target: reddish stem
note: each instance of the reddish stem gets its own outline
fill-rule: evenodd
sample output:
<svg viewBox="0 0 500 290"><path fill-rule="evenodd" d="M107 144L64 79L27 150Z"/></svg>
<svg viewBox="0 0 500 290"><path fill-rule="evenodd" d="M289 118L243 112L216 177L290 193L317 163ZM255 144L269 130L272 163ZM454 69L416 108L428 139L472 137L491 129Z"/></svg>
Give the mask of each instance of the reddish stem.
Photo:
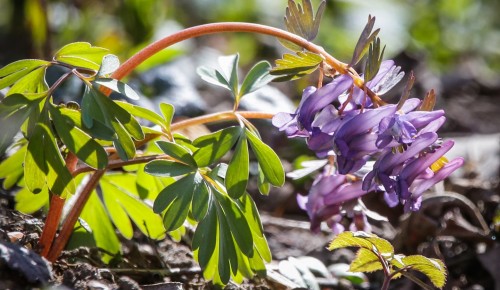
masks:
<svg viewBox="0 0 500 290"><path fill-rule="evenodd" d="M45 224L39 241L39 245L41 249L41 255L46 258L50 250L55 237L62 214L63 208L65 203L65 199L57 195L50 193L51 197L50 201L50 205ZM66 165L69 171L72 172L76 169L78 158L74 154L70 152L66 158Z"/></svg>
<svg viewBox="0 0 500 290"><path fill-rule="evenodd" d="M97 185L100 179L104 174L106 170L97 170L91 177L79 195L75 203L75 206L73 207L64 221L60 233L55 240L46 258L53 263L59 256L62 251L65 247L72 233L77 220L81 213L90 195Z"/></svg>

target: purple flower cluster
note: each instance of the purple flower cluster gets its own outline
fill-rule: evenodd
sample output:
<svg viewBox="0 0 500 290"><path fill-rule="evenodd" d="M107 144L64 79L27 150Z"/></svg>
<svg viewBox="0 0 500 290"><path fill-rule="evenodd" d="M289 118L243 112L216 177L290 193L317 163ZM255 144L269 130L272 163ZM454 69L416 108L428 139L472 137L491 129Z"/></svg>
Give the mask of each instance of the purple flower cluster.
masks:
<svg viewBox="0 0 500 290"><path fill-rule="evenodd" d="M383 190L386 202L391 206L402 204L407 212L419 210L422 194L436 183L444 179L463 164L463 159L459 158L449 161L443 156L453 145L453 141L441 141L436 132L445 121L444 110L426 111L422 109L422 101L418 99L403 100L398 104L375 106L365 92L354 85L351 77L343 74L321 88L309 87L304 90L301 102L295 113L278 113L273 119L273 125L286 133L288 137L301 137L306 139L308 147L315 152L318 157L335 156L335 170L328 169L315 180L308 197L299 197L299 202L310 216L312 229L318 229L321 221L336 220L341 212L343 203L355 199L372 190ZM392 60L382 62L378 73L370 82L366 83L366 87L380 96L388 91L398 83L404 75ZM367 164L373 164L366 173Z"/></svg>

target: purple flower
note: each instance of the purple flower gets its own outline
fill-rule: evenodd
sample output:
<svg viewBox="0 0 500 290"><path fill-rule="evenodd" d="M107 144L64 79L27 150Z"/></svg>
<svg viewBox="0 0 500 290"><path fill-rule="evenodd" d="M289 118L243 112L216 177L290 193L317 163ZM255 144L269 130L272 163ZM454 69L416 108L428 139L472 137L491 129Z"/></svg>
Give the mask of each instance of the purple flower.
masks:
<svg viewBox="0 0 500 290"><path fill-rule="evenodd" d="M363 189L368 190L376 184L380 185L379 189L384 190L384 199L391 208L399 204L399 197L395 190L396 182L396 176L399 175L405 163L409 160L415 158L425 149L435 143L438 138L437 134L433 132L428 132L421 135L403 152L395 151L389 148L384 150L383 154L379 156L373 167L373 170L366 175L363 180Z"/></svg>
<svg viewBox="0 0 500 290"><path fill-rule="evenodd" d="M418 157L408 162L397 177L395 190L402 202L405 206L405 210L410 210L414 211L419 209L420 203L420 198L422 193L438 182L446 178L453 172L463 164L463 158L456 158L449 162L445 162L444 166L435 172L429 168L438 161L443 161L443 156L454 144L454 142L450 140L445 142L431 152L424 152Z"/></svg>
<svg viewBox="0 0 500 290"><path fill-rule="evenodd" d="M349 182L345 175L333 174L321 174L314 182L307 197L298 195L297 198L299 204L308 214L311 221L311 230L317 232L320 228L321 221L329 221L340 213L342 205L346 201L354 199L366 194L366 191L362 190L361 186L361 182Z"/></svg>
<svg viewBox="0 0 500 290"><path fill-rule="evenodd" d="M416 108L420 102L418 99L411 99L406 101L401 110L392 116L383 118L379 124L378 133L378 138L376 142L378 148L383 148L389 145L394 140L401 144L411 144L417 135L418 130L427 126L444 115L444 110L430 111L410 111Z"/></svg>
<svg viewBox="0 0 500 290"><path fill-rule="evenodd" d="M375 141L377 137L371 130L379 125L380 121L384 118L396 113L396 105L387 105L374 109L368 110L353 117L342 125L334 135L335 151L337 155L337 163L339 174L347 174L359 170L365 163L370 154L380 151L375 145Z"/></svg>

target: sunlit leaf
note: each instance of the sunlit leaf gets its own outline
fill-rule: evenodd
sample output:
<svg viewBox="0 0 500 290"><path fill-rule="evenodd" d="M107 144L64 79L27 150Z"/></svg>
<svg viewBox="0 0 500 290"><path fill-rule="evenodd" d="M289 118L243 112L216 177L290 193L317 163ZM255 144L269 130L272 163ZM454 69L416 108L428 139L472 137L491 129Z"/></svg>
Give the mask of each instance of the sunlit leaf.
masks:
<svg viewBox="0 0 500 290"><path fill-rule="evenodd" d="M116 103L121 107L133 115L137 117L142 118L162 127L163 130L167 131L168 127L169 127L169 123L158 114L146 108L128 103L124 102L117 101Z"/></svg>
<svg viewBox="0 0 500 290"><path fill-rule="evenodd" d="M57 61L65 63L71 65L98 71L103 57L110 53L108 50L104 48L92 46L90 43L84 42L76 42L67 45L62 48L55 54L54 59Z"/></svg>
<svg viewBox="0 0 500 290"><path fill-rule="evenodd" d="M120 246L120 242L116 234L112 224L103 205L95 191L93 191L90 196L80 216L89 226L92 230L92 234L97 246L98 247L107 251L101 254L103 262L108 263L113 258L113 254L119 254L121 251ZM111 255L107 254L111 252Z"/></svg>
<svg viewBox="0 0 500 290"><path fill-rule="evenodd" d="M285 179L285 175L283 167L279 158L273 150L267 145L260 140L255 134L251 132L247 129L244 129L249 142L262 170L265 177L268 182L275 186L283 186Z"/></svg>
<svg viewBox="0 0 500 290"><path fill-rule="evenodd" d="M172 142L162 141L157 141L156 143L159 148L166 154L190 166L194 168L198 166L195 160L188 149L178 144Z"/></svg>
<svg viewBox="0 0 500 290"><path fill-rule="evenodd" d="M293 0L289 0L284 20L287 30L310 41L314 39L317 35L321 18L326 6L326 1L321 1L315 16L313 12L312 4L310 0L302 0L302 6ZM284 46L294 51L299 51L303 48L287 41L280 41Z"/></svg>
<svg viewBox="0 0 500 290"><path fill-rule="evenodd" d="M244 95L253 92L266 85L270 82L276 77L269 74L271 69L271 65L266 61L261 61L253 66L248 73L242 83L240 89L239 87L239 92L236 99L237 103Z"/></svg>
<svg viewBox="0 0 500 290"><path fill-rule="evenodd" d="M7 190L13 187L20 179L23 175L24 171L23 164L27 148L27 145L23 145L23 146L17 149L17 151L0 162L0 179L4 179L3 182L3 188Z"/></svg>
<svg viewBox="0 0 500 290"><path fill-rule="evenodd" d="M297 52L297 55L289 54L284 54L282 58L275 61L275 67L269 73L277 77L274 81L286 81L300 78L306 75L310 74L316 70L322 62L323 58L319 55L314 53L308 52Z"/></svg>
<svg viewBox="0 0 500 290"><path fill-rule="evenodd" d="M69 150L74 153L77 157L88 165L96 169L102 169L106 167L108 162L107 154L103 147L79 128L73 121L71 118L66 115L58 107L50 106L50 113L53 120L53 123L59 137Z"/></svg>
<svg viewBox="0 0 500 290"><path fill-rule="evenodd" d="M182 163L166 160L155 160L150 162L145 166L144 170L148 173L155 176L166 177L173 177L183 175L194 171L195 170L191 167Z"/></svg>
<svg viewBox="0 0 500 290"><path fill-rule="evenodd" d="M444 264L441 260L437 259L428 258L424 256L418 255L410 255L402 258L402 262L411 269L421 272L427 276L430 280L437 288L441 288L445 285L447 272L446 268Z"/></svg>
<svg viewBox="0 0 500 290"><path fill-rule="evenodd" d="M238 96L238 88L239 84L238 75L238 70L239 54L233 54L235 55L223 56L219 57L218 60L221 70L220 72L222 73L230 89L234 96Z"/></svg>
<svg viewBox="0 0 500 290"><path fill-rule="evenodd" d="M390 256L394 254L394 248L387 240L380 238L376 235L358 231L359 232L350 232L346 231L337 235L334 239L330 244L328 248L330 250L346 247L360 247L372 251L376 250L379 253L383 255Z"/></svg>
<svg viewBox="0 0 500 290"><path fill-rule="evenodd" d="M247 141L244 135L239 139L234 154L229 164L227 172L225 178L225 184L227 188L228 194L233 198L237 199L242 196L245 192L247 186L249 175L249 157L248 146Z"/></svg>
<svg viewBox="0 0 500 290"><path fill-rule="evenodd" d="M35 69L20 79L13 85L12 85L6 96L18 93L22 94L29 93L41 93L47 91L48 87L45 80L45 76L47 67L46 66L42 66Z"/></svg>
<svg viewBox="0 0 500 290"><path fill-rule="evenodd" d="M15 195L15 208L16 210L26 214L31 214L41 209L41 208L49 205L49 194L48 189L49 188L45 187L37 194L32 193L26 186L18 191Z"/></svg>
<svg viewBox="0 0 500 290"><path fill-rule="evenodd" d="M172 122L173 117L175 112L175 109L173 105L166 103L162 103L159 105L160 111L161 111L165 121L166 131L168 133L170 133L170 126Z"/></svg>
<svg viewBox="0 0 500 290"><path fill-rule="evenodd" d="M32 111L38 108L41 101L47 94L41 93L37 93L35 94L15 94L5 97L0 103L0 122L1 126L0 143L0 156L3 154L12 141L13 138L20 129L22 125L30 115Z"/></svg>
<svg viewBox="0 0 500 290"><path fill-rule="evenodd" d="M141 230L141 232L153 239L162 239L165 235L165 230L161 222L161 217L153 212L152 208L140 199L134 185L134 175L130 174L111 174L103 177L100 183L103 193L107 209L110 214L114 224L118 227L120 223L130 224L129 218L133 221L136 226ZM120 207L127 216L121 217L112 215L109 211L111 207ZM128 237L131 238L132 234Z"/></svg>
<svg viewBox="0 0 500 290"><path fill-rule="evenodd" d="M383 266L376 254L375 254L370 250L364 248L360 248L357 253L355 259L351 262L349 271L354 272L371 272L383 269Z"/></svg>
<svg viewBox="0 0 500 290"><path fill-rule="evenodd" d="M112 54L109 54L104 56L102 60L101 65L97 74L98 76L103 77L107 77L119 68L120 64L118 57Z"/></svg>
<svg viewBox="0 0 500 290"><path fill-rule="evenodd" d="M13 84L28 74L32 71L40 67L44 66L48 66L50 63L46 61L42 60L34 59L26 59L24 60L20 60L9 64L5 66L0 69L0 89L2 89Z"/></svg>
<svg viewBox="0 0 500 290"><path fill-rule="evenodd" d="M238 139L242 131L241 127L233 126L234 127L229 127L207 135L202 136L193 141L193 145L200 148L193 154L193 157L196 161L199 167L203 167L208 166L219 160L223 156L231 149Z"/></svg>
<svg viewBox="0 0 500 290"><path fill-rule="evenodd" d="M103 86L112 90L130 99L135 100L139 100L140 98L139 96L131 87L124 83L118 80L109 78L99 78L94 81L94 82L101 86Z"/></svg>

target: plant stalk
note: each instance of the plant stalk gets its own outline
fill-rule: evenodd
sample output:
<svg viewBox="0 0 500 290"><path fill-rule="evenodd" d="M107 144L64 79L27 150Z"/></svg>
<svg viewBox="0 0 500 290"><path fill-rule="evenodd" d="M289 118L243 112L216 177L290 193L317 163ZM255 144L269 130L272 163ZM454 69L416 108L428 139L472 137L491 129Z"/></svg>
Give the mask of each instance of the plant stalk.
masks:
<svg viewBox="0 0 500 290"><path fill-rule="evenodd" d="M239 22L220 22L218 23L210 23L192 27L185 29L154 42L144 48L126 61L113 73L111 77L119 80L126 76L139 65L154 54L174 44L188 39L205 35L227 32L246 32L255 33L273 36L293 43L302 47L307 50L322 56L327 64L331 66L334 70L342 74L347 74L352 78L355 85L364 90L366 89L368 95L375 104L384 104L383 100L365 86L364 81L355 71L346 64L338 60L329 54L321 47L299 36L284 30L264 25L251 23Z"/></svg>
<svg viewBox="0 0 500 290"><path fill-rule="evenodd" d="M41 249L41 254L43 257L47 257L53 243L59 224L61 218L64 205L66 199L59 196L55 194L50 193L50 202L49 211L47 215L43 230L39 240L39 245ZM73 153L69 152L65 160L66 166L71 173L76 169L78 158Z"/></svg>

